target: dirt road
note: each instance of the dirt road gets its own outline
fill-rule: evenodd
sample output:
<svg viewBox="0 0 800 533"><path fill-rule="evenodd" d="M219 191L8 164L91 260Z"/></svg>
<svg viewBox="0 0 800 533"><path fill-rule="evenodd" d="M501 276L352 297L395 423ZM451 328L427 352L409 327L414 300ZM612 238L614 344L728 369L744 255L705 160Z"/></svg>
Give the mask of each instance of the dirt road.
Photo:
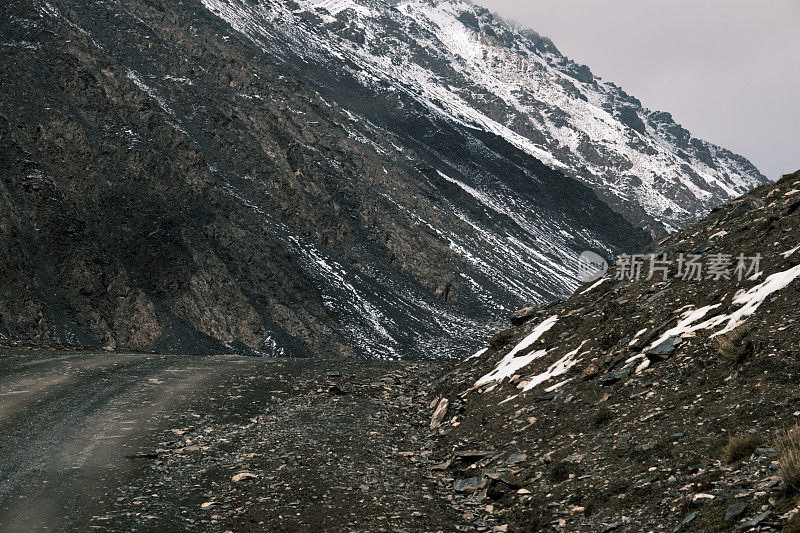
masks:
<svg viewBox="0 0 800 533"><path fill-rule="evenodd" d="M462 518L451 509L446 490L430 473L427 387L440 368L434 363L397 363L259 359L225 356L201 357L4 349L0 359L0 531L105 530L167 531L171 530L264 531L352 530L371 531L448 531L462 527Z"/></svg>

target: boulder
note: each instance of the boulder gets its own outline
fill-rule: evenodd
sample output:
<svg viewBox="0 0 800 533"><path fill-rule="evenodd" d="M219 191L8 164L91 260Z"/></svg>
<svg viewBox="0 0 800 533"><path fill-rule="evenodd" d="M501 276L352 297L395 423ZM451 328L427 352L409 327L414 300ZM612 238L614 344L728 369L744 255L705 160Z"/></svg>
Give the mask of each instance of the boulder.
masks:
<svg viewBox="0 0 800 533"><path fill-rule="evenodd" d="M484 482L482 477L473 477L457 481L454 486L454 491L458 493L471 493L475 492L480 489L484 487Z"/></svg>
<svg viewBox="0 0 800 533"><path fill-rule="evenodd" d="M449 404L449 400L446 398L442 398L439 402L434 412L430 423L430 427L432 430L438 428L442 423L447 413Z"/></svg>
<svg viewBox="0 0 800 533"><path fill-rule="evenodd" d="M614 384L626 378L630 375L631 371L631 366L627 366L622 368L608 373L603 376L601 380L601 385L605 386L609 386Z"/></svg>
<svg viewBox="0 0 800 533"><path fill-rule="evenodd" d="M520 309L512 313L510 320L511 324L518 326L523 324L529 320L537 316L538 307L531 306Z"/></svg>
<svg viewBox="0 0 800 533"><path fill-rule="evenodd" d="M644 352L646 357L652 362L659 362L668 358L675 350L677 346L676 345L677 337L671 337L666 340Z"/></svg>

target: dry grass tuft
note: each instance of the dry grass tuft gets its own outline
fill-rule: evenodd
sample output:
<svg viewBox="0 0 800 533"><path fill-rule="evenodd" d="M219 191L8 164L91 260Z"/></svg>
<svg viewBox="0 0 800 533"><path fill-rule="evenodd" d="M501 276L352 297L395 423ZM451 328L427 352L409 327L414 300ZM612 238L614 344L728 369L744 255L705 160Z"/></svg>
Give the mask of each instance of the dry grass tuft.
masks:
<svg viewBox="0 0 800 533"><path fill-rule="evenodd" d="M746 327L740 327L724 335L722 335L716 338L717 351L721 359L729 364L730 366L735 367L745 362L754 352L754 346L750 336L750 330Z"/></svg>
<svg viewBox="0 0 800 533"><path fill-rule="evenodd" d="M607 406L603 405L594 412L592 416L592 425L596 428L601 427L613 419L613 413Z"/></svg>
<svg viewBox="0 0 800 533"><path fill-rule="evenodd" d="M784 488L792 492L800 491L800 424L784 432L777 440L775 447L778 454L779 466L779 474L784 484Z"/></svg>
<svg viewBox="0 0 800 533"><path fill-rule="evenodd" d="M784 525L782 533L800 533L800 513L797 513L790 518Z"/></svg>
<svg viewBox="0 0 800 533"><path fill-rule="evenodd" d="M745 459L751 456L757 447L761 446L765 442L762 436L755 434L746 434L746 435L735 437L731 437L724 449L724 458L726 462L731 463Z"/></svg>

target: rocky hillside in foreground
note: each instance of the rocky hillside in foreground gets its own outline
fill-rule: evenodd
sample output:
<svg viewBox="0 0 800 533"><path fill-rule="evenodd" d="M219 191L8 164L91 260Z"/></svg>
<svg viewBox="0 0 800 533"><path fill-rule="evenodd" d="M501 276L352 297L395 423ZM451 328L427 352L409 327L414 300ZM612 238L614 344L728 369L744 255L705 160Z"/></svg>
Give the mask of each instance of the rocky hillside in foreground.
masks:
<svg viewBox="0 0 800 533"><path fill-rule="evenodd" d="M302 55L291 35L273 34L269 49L236 31L199 1L114 0L90 3L73 0L16 0L0 5L0 244L0 338L66 341L124 349L201 353L224 351L291 356L436 357L456 354L464 343L479 344L489 322L525 302L546 300L572 292L577 285L573 262L586 247L612 255L641 246L648 237L610 209L586 186L553 170L502 137L435 113L408 95L362 83L354 73L323 57L316 62Z"/></svg>
<svg viewBox="0 0 800 533"><path fill-rule="evenodd" d="M800 176L798 172L713 211L706 219L660 242L652 253L676 262L647 281L650 260L646 260L641 281L629 280L627 262L619 261L604 278L585 286L565 302L519 312L512 318L518 325L497 334L486 348L443 377L431 405L438 442L437 459L461 509L473 516L474 525L508 523L513 531L797 531L800 523L797 491L800 487L800 430L786 440L784 431L796 424L800 415L800 349L798 327L800 285ZM681 254L706 268L700 281L678 277L677 261ZM760 272L736 271L725 256L754 256L761 253Z"/></svg>

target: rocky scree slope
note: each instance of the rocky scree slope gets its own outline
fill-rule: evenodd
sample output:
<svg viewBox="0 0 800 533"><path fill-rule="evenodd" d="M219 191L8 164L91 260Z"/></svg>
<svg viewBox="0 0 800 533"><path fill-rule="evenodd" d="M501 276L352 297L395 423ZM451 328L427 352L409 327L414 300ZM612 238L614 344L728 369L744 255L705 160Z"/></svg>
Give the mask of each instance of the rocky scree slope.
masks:
<svg viewBox="0 0 800 533"><path fill-rule="evenodd" d="M479 344L490 323L508 309L569 294L577 285L573 263L582 249L595 249L610 256L640 247L649 238L608 207L587 186L548 167L513 139L438 112L406 91L362 81L364 71L336 52L315 58L297 43L315 29L327 35L329 21L319 27L317 14L290 3L244 2L220 8L279 10L289 23L258 26L244 34L214 12L210 2L16 0L0 5L0 236L0 337L77 342L117 348L196 353L226 351L291 356L433 357L458 354L465 344Z"/></svg>
<svg viewBox="0 0 800 533"><path fill-rule="evenodd" d="M448 121L499 135L518 148L592 187L603 200L636 225L658 236L684 227L718 204L734 198L767 180L747 159L695 137L675 122L669 113L645 109L641 102L614 84L601 80L587 67L567 59L548 38L505 22L484 8L460 1L292 0L202 0L205 6L270 54L293 62L298 55L310 71L323 64L325 70L351 74L358 82L352 93L330 84L328 71L317 78L324 94L346 99L349 110L362 113L371 107L362 92L392 94L402 115L418 104Z"/></svg>
<svg viewBox="0 0 800 533"><path fill-rule="evenodd" d="M515 327L499 332L486 348L442 377L431 405L438 444L436 458L453 487L455 502L472 515L477 525L499 520L519 531L559 529L573 531L777 531L798 522L797 478L790 477L792 462L779 455L775 444L780 433L796 424L800 415L798 327L800 296L800 172L715 209L708 218L660 242L652 252L676 259L681 254L701 254L703 264L717 254L763 254L762 275L743 279L690 281L676 278L675 264L664 282L660 272L651 280L615 280L625 263L619 262L606 277L582 288L568 300L514 314Z"/></svg>

